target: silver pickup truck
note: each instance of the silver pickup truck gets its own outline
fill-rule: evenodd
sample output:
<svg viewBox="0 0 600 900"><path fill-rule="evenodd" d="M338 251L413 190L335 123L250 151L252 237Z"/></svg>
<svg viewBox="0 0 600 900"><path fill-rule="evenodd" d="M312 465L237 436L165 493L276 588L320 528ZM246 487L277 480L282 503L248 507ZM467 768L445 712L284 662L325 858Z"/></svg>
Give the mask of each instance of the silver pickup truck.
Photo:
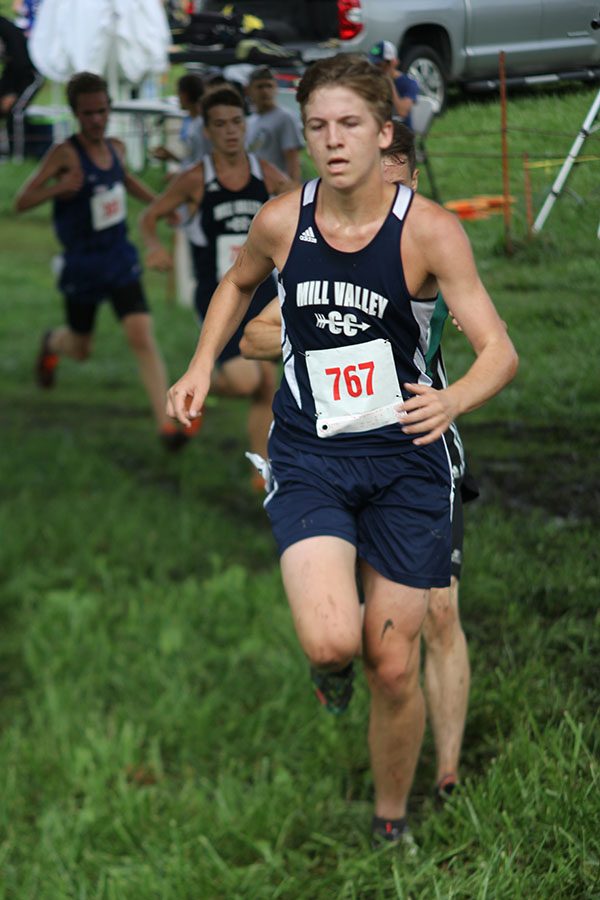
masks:
<svg viewBox="0 0 600 900"><path fill-rule="evenodd" d="M497 83L499 51L505 51L507 79L511 82L553 81L561 78L600 79L600 0L338 0L339 37L342 50L365 52L378 40L390 40L396 46L403 70L417 78L423 92L435 98L442 108L446 100L448 84L455 83L476 89L490 89Z"/></svg>

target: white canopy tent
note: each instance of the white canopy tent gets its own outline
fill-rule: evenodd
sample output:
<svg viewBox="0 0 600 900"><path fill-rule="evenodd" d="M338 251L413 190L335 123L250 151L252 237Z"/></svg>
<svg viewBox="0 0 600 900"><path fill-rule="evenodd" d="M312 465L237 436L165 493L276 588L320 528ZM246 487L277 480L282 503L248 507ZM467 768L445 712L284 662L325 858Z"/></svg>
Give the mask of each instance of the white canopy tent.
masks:
<svg viewBox="0 0 600 900"><path fill-rule="evenodd" d="M87 70L106 77L117 99L120 85L138 86L147 75L166 71L168 67L168 50L171 39L166 15L161 0L42 0L29 42L29 50L35 66L46 78L63 83L75 72Z"/></svg>
<svg viewBox="0 0 600 900"><path fill-rule="evenodd" d="M169 65L168 52L171 40L167 17L161 0L41 0L40 5L29 42L30 55L38 71L53 82L64 83L76 72L88 71L101 75L107 80L112 101L130 100L134 87L138 89L150 77L166 71ZM140 149L134 134L136 121L122 116L119 121L111 122L111 133L118 133L126 141L131 165L138 169Z"/></svg>

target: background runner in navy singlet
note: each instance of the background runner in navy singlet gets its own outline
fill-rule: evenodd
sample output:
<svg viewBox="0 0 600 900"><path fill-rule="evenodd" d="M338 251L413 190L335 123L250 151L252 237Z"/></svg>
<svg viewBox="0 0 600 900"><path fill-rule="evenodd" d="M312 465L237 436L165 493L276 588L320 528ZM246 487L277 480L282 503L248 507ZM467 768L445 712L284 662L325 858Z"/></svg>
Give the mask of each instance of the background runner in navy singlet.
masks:
<svg viewBox="0 0 600 900"><path fill-rule="evenodd" d="M56 366L62 354L81 361L90 355L95 321L99 305L104 299L109 298L139 364L141 378L149 398L162 441L170 449L179 449L190 435L172 425L165 414L163 397L166 389L166 374L152 331L151 319L140 281L141 270L136 250L127 237L127 193L144 202L152 201L154 193L126 170L124 147L121 141L104 137L110 110L106 82L97 75L85 72L74 75L67 86L67 97L79 125L78 134L52 148L16 197L16 210L23 211L52 200L54 228L64 248L58 284L65 298L67 325L49 330L44 334L36 362L36 376L40 387L49 388L55 384Z"/></svg>

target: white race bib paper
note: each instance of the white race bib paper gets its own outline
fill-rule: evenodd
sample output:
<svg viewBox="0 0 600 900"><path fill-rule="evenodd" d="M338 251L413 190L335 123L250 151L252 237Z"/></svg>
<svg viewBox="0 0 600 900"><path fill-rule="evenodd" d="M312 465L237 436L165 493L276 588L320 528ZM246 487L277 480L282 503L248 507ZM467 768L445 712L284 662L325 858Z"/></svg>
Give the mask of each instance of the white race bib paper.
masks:
<svg viewBox="0 0 600 900"><path fill-rule="evenodd" d="M364 343L330 349L307 351L305 355L310 384L315 404L317 436L325 438L341 433L362 432L398 422L400 414L397 408L403 400L397 376L391 344L387 339L377 339Z"/></svg>
<svg viewBox="0 0 600 900"><path fill-rule="evenodd" d="M238 235L231 235L227 234L218 236L216 242L216 257L217 279L220 281L228 270L233 264L246 240L247 235L245 233Z"/></svg>
<svg viewBox="0 0 600 900"><path fill-rule="evenodd" d="M126 194L125 189L122 183L117 183L110 189L103 191L99 191L92 196L91 201L91 206L92 224L94 231L101 231L125 220L126 216Z"/></svg>

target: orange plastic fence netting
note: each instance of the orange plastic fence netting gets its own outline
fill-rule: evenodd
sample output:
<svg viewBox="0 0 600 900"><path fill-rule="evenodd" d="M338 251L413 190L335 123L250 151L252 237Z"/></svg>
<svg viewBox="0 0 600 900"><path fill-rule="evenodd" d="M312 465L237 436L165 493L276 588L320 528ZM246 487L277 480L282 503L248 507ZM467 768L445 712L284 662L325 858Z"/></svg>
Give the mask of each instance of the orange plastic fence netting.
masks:
<svg viewBox="0 0 600 900"><path fill-rule="evenodd" d="M460 219L469 220L485 219L494 214L502 213L505 205L505 199L503 195L478 195L471 198L467 198L448 201L443 204L445 208L457 214ZM511 195L507 200L511 204L515 202L515 198Z"/></svg>

